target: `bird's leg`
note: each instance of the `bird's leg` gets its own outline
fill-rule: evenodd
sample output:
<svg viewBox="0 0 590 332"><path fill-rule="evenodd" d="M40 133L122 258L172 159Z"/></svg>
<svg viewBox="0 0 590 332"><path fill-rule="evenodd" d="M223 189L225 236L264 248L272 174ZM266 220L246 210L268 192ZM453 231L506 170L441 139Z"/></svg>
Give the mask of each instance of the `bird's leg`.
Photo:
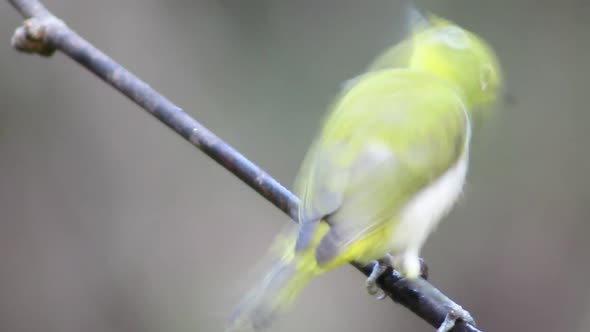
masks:
<svg viewBox="0 0 590 332"><path fill-rule="evenodd" d="M382 299L386 297L386 294L381 290L377 284L377 280L388 268L392 266L392 260L391 255L387 255L387 256L380 259L374 261L373 269L366 281L366 286L367 292L371 295L379 294L376 299Z"/></svg>
<svg viewBox="0 0 590 332"><path fill-rule="evenodd" d="M461 320L468 323L475 325L475 321L474 320L468 311L465 310L460 306L456 304L452 309L451 307L444 320L439 327L436 332L447 332L451 330L455 325L457 320Z"/></svg>

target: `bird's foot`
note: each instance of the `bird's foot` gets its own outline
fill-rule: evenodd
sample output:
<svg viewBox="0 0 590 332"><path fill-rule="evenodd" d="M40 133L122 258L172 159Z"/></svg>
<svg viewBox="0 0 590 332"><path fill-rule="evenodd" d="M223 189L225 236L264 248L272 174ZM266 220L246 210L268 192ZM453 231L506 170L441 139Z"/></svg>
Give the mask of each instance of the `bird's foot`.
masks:
<svg viewBox="0 0 590 332"><path fill-rule="evenodd" d="M451 330L456 324L457 320L461 320L467 323L476 325L474 320L468 311L464 310L460 305L456 305L450 309L445 318L445 319L439 327L436 332L447 332Z"/></svg>
<svg viewBox="0 0 590 332"><path fill-rule="evenodd" d="M377 279L384 274L389 267L391 267L391 258L388 256L378 260L375 260L372 271L366 281L366 286L367 292L371 295L376 295L377 299L381 300L385 298L386 296L385 292L377 285Z"/></svg>

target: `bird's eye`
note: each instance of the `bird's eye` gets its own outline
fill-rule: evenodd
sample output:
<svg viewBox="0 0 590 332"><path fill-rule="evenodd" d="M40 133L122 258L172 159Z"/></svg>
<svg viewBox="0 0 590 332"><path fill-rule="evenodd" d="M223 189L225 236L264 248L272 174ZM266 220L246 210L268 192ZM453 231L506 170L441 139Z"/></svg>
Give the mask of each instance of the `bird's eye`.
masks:
<svg viewBox="0 0 590 332"><path fill-rule="evenodd" d="M458 49L463 49L469 47L469 39L467 35L463 30L458 27L454 26L449 26L437 30L435 34L435 38L439 41L450 47Z"/></svg>

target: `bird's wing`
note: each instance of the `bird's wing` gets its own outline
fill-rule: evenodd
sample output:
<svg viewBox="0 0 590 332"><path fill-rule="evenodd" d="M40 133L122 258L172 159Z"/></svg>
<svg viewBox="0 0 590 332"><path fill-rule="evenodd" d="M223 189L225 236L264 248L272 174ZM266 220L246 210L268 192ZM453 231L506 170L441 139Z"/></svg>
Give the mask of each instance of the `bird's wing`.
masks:
<svg viewBox="0 0 590 332"><path fill-rule="evenodd" d="M460 98L444 84L431 86L421 80L413 81L407 77L394 78L394 84L384 89L378 77L362 83L364 87L356 87L336 104L319 138L306 159L298 180L298 193L302 200L300 211L301 226L298 240L306 246L311 240L315 222L326 216L330 225L329 231L316 248L318 263L328 262L357 240L364 237L392 219L403 205L414 195L452 167L465 150L469 120Z"/></svg>

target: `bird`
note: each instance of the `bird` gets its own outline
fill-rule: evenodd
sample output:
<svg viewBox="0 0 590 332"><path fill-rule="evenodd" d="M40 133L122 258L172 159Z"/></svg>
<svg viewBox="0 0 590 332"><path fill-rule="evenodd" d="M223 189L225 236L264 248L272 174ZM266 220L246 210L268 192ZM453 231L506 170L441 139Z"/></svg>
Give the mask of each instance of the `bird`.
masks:
<svg viewBox="0 0 590 332"><path fill-rule="evenodd" d="M278 315L287 309L310 280L347 262L366 264L375 262L373 272L366 282L367 291L376 293L376 280L390 264L406 278L412 280L420 277L420 252L428 236L451 209L462 193L469 163L470 142L473 130L488 117L501 90L502 75L497 56L489 44L475 34L448 20L430 14L415 21L407 38L381 53L364 73L347 83L330 107L320 130L305 157L295 181L294 191L300 199L297 230L279 234L272 245L274 264L270 270L238 305L230 317L227 327L228 331L252 330L259 331L269 327ZM447 332L458 318L471 319L466 311L443 322L438 332Z"/></svg>

